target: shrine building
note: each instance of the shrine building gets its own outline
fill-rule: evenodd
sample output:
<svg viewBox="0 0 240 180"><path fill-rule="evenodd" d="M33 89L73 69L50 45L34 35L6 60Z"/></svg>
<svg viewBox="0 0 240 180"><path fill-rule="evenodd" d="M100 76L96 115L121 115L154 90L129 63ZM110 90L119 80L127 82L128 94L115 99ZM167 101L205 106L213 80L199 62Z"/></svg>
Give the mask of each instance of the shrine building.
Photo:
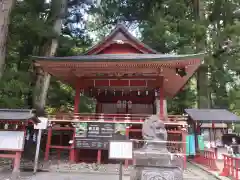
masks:
<svg viewBox="0 0 240 180"><path fill-rule="evenodd" d="M167 113L167 105L166 98L173 98L184 86L193 75L201 64L204 54L189 54L185 55L167 54L163 54L159 53L137 39L122 25L120 24L106 37L100 42L88 50L84 55L69 57L33 57L35 66L50 74L63 82L68 84L75 88L74 112L70 112L62 116L56 114L48 117L52 125L48 130L47 147L46 145L45 159L49 159L49 153L50 149L62 149L69 150L69 157L70 161L80 161L90 153L94 154L98 163L105 162L107 150L103 145L99 145L99 148L93 148L94 144L92 141L90 146L85 138L80 144L80 147L76 147L76 125L78 122L93 123L119 123L128 124L126 127L126 136L130 139L141 139L141 125L145 118L153 114L159 114L160 118L164 121L168 130L168 136L170 140L183 141L184 136L177 140L182 133L185 121L183 116L169 116ZM85 113L79 112L79 104L83 94L90 97L94 97L96 106L95 113ZM57 145L52 145L54 130L59 131L72 131L70 139L72 143L64 142L63 137L58 134L61 140L61 144ZM56 124L64 123L69 123L69 126L56 126ZM87 143L89 147L83 147Z"/></svg>

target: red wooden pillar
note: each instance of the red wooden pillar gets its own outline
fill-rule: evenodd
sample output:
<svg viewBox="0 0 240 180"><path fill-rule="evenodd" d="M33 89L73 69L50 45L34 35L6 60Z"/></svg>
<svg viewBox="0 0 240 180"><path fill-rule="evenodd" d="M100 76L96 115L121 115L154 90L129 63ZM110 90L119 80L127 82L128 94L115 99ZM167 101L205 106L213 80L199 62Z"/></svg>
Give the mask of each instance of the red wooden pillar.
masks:
<svg viewBox="0 0 240 180"><path fill-rule="evenodd" d="M75 91L74 106L74 113L77 113L75 114L79 113L80 96L80 81L78 81L76 82ZM76 161L76 154L78 151L74 148L75 144L75 129L72 131L74 131L73 134L73 144L72 142L70 151L69 156L69 160L72 164L73 163Z"/></svg>
<svg viewBox="0 0 240 180"><path fill-rule="evenodd" d="M74 106L74 113L79 113L79 109L80 99L80 83L78 80L76 83L75 91Z"/></svg>
<svg viewBox="0 0 240 180"><path fill-rule="evenodd" d="M163 81L163 77L161 77L160 81L159 96L160 111L159 112L160 119L163 120L164 118L164 90L163 83L164 85Z"/></svg>
<svg viewBox="0 0 240 180"><path fill-rule="evenodd" d="M199 148L198 135L202 134L201 133L201 127L199 122L194 122L195 136L195 147L197 152L199 152Z"/></svg>
<svg viewBox="0 0 240 180"><path fill-rule="evenodd" d="M102 150L98 149L97 152L97 163L100 164L101 164L101 162ZM102 113L100 116L100 119L104 119L104 115Z"/></svg>
<svg viewBox="0 0 240 180"><path fill-rule="evenodd" d="M14 162L13 173L15 173L19 172L20 166L21 154L23 153L21 151L17 151L15 155Z"/></svg>
<svg viewBox="0 0 240 180"><path fill-rule="evenodd" d="M97 163L100 164L101 164L101 159L102 151L99 149L98 148L97 155Z"/></svg>
<svg viewBox="0 0 240 180"><path fill-rule="evenodd" d="M73 140L73 143L71 145L70 154L69 155L69 159L71 163L74 163L76 160L75 156L77 151L76 152L75 145L75 127L73 130L73 138L72 136Z"/></svg>
<svg viewBox="0 0 240 180"><path fill-rule="evenodd" d="M215 155L215 159L218 159L218 150L216 146L216 141L215 128L215 124L216 123L212 122L212 126L213 136L214 145L215 145L214 149ZM211 135L211 134L210 133L210 135Z"/></svg>
<svg viewBox="0 0 240 180"><path fill-rule="evenodd" d="M48 128L48 131L47 140L45 154L45 158L44 158L46 162L49 158L49 155L51 143L52 133L52 128L50 128L52 127Z"/></svg>
<svg viewBox="0 0 240 180"><path fill-rule="evenodd" d="M187 160L186 153L186 149L187 141L186 143L187 138L186 140L187 134L186 130L182 130L182 146L184 157L184 168L188 167L187 166Z"/></svg>

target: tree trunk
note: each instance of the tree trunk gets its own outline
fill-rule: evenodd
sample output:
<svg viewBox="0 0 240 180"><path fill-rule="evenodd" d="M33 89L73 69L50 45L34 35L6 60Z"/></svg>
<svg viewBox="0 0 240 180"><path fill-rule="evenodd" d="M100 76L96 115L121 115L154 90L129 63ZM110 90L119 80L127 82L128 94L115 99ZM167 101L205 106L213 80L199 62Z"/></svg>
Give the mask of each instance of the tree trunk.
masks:
<svg viewBox="0 0 240 180"><path fill-rule="evenodd" d="M197 94L198 104L198 108L210 108L210 101L209 94L208 89L209 91L208 82L208 68L204 61L204 63L199 68L197 72ZM203 21L205 17L204 10L204 6L202 1L198 0L194 0L194 6L195 18L197 22L197 23L201 23L201 21ZM205 50L205 37L201 39L203 40L197 41L196 39L196 51L197 53Z"/></svg>
<svg viewBox="0 0 240 180"><path fill-rule="evenodd" d="M39 71L37 75L37 80L34 94L34 98L33 103L35 108L39 114L43 114L44 112L44 108L46 104L47 94L50 82L50 78L51 78L50 74L49 74L40 69L36 71ZM67 0L52 0L52 9L51 16L52 18L56 18L53 27L54 31L60 36L61 32L62 22L63 18L66 13L67 4ZM45 43L43 49L43 56L54 56L56 52L58 45L58 39L56 38Z"/></svg>
<svg viewBox="0 0 240 180"><path fill-rule="evenodd" d="M6 53L6 45L8 34L8 27L10 18L10 14L13 6L14 6L15 2L15 0L0 0L0 80L2 76L3 75L5 63Z"/></svg>
<svg viewBox="0 0 240 180"><path fill-rule="evenodd" d="M204 64L202 64L199 68L197 72L197 85L198 101L198 108L210 108L210 100L208 88L208 82L209 82L207 74L208 72L208 67Z"/></svg>

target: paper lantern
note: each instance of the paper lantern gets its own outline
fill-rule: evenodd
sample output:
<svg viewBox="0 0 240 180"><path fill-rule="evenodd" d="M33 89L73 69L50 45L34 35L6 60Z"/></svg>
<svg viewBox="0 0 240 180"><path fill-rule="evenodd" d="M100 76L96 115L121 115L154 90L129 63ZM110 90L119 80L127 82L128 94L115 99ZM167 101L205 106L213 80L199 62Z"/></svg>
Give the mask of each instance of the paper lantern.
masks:
<svg viewBox="0 0 240 180"><path fill-rule="evenodd" d="M117 102L117 108L120 109L122 105L122 103L119 99Z"/></svg>
<svg viewBox="0 0 240 180"><path fill-rule="evenodd" d="M128 101L128 108L131 109L132 107L132 101Z"/></svg>

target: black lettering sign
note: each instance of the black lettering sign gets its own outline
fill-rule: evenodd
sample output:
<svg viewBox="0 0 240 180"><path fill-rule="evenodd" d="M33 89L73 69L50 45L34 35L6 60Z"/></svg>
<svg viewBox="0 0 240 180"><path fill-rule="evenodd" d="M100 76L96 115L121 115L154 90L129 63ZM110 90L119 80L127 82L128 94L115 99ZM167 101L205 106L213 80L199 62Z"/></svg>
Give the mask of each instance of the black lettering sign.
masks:
<svg viewBox="0 0 240 180"><path fill-rule="evenodd" d="M119 131L124 130L125 130L125 126L123 125L113 123L95 122L89 122L87 125L87 130L86 135L85 137L81 136L76 136L75 139L75 146L76 148L89 149L108 149L109 140L122 140L126 139L125 133L122 133Z"/></svg>

